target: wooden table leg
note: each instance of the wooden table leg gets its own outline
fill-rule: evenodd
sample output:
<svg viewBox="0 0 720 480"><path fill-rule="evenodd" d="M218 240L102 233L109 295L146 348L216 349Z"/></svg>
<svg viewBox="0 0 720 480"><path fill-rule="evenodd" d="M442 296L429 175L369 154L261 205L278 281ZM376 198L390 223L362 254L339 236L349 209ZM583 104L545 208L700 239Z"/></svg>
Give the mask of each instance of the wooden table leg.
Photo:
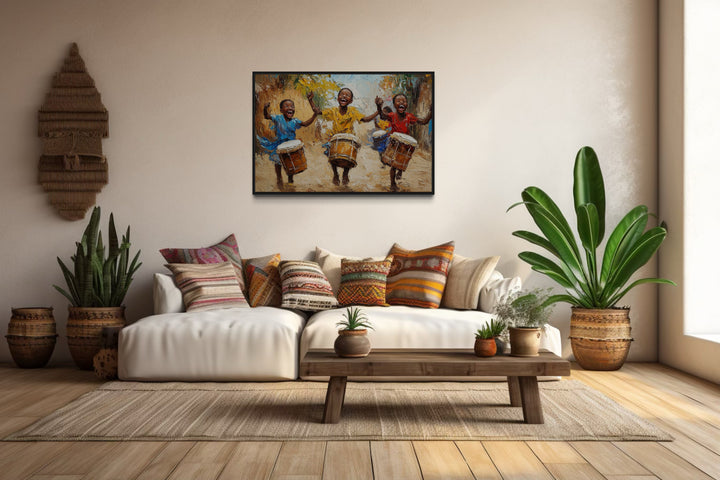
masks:
<svg viewBox="0 0 720 480"><path fill-rule="evenodd" d="M522 401L523 416L526 423L531 424L543 424L544 421L537 380L537 377L533 376L521 376L519 379L520 393Z"/></svg>
<svg viewBox="0 0 720 480"><path fill-rule="evenodd" d="M344 399L347 381L347 377L343 376L332 376L329 380L322 423L338 423L340 418L342 407L344 403Z"/></svg>
<svg viewBox="0 0 720 480"><path fill-rule="evenodd" d="M521 398L519 381L517 376L508 376L507 379L510 401L510 405L514 407L518 407L522 406L522 402Z"/></svg>

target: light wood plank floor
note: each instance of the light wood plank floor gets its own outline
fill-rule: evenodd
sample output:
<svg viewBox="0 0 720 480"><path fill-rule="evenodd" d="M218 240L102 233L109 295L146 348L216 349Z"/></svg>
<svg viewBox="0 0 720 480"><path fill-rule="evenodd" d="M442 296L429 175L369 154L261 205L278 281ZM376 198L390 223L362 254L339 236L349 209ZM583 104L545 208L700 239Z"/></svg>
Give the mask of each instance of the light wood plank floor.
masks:
<svg viewBox="0 0 720 480"><path fill-rule="evenodd" d="M604 479L670 479L687 480L720 478L720 386L657 364L628 364L617 372L587 372L574 367L571 377L601 391L637 414L654 422L674 436L674 442L628 442L452 441L245 442L0 442L0 480L147 480L328 479L555 479L559 480ZM92 374L70 367L24 370L0 364L0 438L29 424L99 385Z"/></svg>

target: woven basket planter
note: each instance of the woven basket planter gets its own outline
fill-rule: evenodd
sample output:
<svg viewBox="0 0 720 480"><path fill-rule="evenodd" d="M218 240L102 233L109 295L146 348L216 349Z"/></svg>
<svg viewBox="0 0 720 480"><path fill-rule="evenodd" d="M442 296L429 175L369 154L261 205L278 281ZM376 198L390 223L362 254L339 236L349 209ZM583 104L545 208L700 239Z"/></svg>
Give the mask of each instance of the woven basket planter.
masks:
<svg viewBox="0 0 720 480"><path fill-rule="evenodd" d="M594 309L572 308L570 331L571 346L576 360L581 367L588 370L597 370L608 371L620 369L625 362L632 340L629 313L629 308L606 309Z"/></svg>
<svg viewBox="0 0 720 480"><path fill-rule="evenodd" d="M55 321L52 307L28 307L24 308L12 308L12 315L8 327L7 339L10 352L16 364L22 368L40 368L45 366L53 353L57 338Z"/></svg>
<svg viewBox="0 0 720 480"><path fill-rule="evenodd" d="M77 366L84 370L93 370L93 358L102 347L102 327L121 327L125 325L124 307L106 307L102 308L68 307L69 312L67 326L67 334L68 346L72 357Z"/></svg>

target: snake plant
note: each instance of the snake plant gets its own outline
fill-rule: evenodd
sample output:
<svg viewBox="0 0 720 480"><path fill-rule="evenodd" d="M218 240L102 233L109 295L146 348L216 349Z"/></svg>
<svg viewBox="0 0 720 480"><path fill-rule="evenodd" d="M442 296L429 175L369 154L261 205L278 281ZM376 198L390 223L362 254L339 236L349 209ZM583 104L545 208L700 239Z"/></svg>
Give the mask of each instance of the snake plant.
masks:
<svg viewBox="0 0 720 480"><path fill-rule="evenodd" d="M565 289L567 293L549 296L547 303L566 302L574 306L585 308L611 308L634 287L647 283L676 284L670 280L659 278L642 278L628 284L632 275L651 259L667 235L667 229L665 223L646 229L650 215L646 205L636 206L621 219L608 238L601 259L597 251L603 240L605 232L605 193L603 177L598 158L594 150L589 147L582 147L576 156L574 168L574 203L580 247L567 220L554 201L540 188L532 186L522 190L522 201L511 206L508 210L520 205L524 205L543 235L523 230L513 232L514 235L542 248L552 255L554 259L529 251L520 252L519 258L531 265L532 269L551 278Z"/></svg>
<svg viewBox="0 0 720 480"><path fill-rule="evenodd" d="M356 307L348 307L342 317L346 319L336 323L336 326L343 327L343 330L350 330L367 329L365 328L374 329L367 318L360 308Z"/></svg>
<svg viewBox="0 0 720 480"><path fill-rule="evenodd" d="M140 250L129 263L130 235L130 226L119 242L115 226L113 214L111 212L108 228L108 248L106 257L106 250L99 227L101 212L100 207L95 207L80 242L76 242L76 253L71 258L74 267L72 272L58 256L57 260L64 275L68 291L54 284L54 288L66 297L75 307L112 307L121 306L135 273L142 264L139 260Z"/></svg>

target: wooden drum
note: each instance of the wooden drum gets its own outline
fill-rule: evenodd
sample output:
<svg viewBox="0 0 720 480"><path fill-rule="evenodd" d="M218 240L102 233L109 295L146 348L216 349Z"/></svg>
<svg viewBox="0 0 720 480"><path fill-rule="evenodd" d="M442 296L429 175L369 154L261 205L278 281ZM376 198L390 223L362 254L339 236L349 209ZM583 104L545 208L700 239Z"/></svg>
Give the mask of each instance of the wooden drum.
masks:
<svg viewBox="0 0 720 480"><path fill-rule="evenodd" d="M387 138L388 133L384 130L378 130L372 133L373 145L376 150L382 148Z"/></svg>
<svg viewBox="0 0 720 480"><path fill-rule="evenodd" d="M357 159L358 151L360 147L360 143L358 138L351 134L341 133L335 135L330 139L329 158L330 163L343 168L354 168L357 164Z"/></svg>
<svg viewBox="0 0 720 480"><path fill-rule="evenodd" d="M391 134L388 145L382 157L382 162L401 171L405 171L417 145L417 142L412 136L396 132Z"/></svg>
<svg viewBox="0 0 720 480"><path fill-rule="evenodd" d="M299 140L292 140L279 144L277 152L284 169L288 175L294 175L307 169L307 161L304 152L304 144Z"/></svg>

